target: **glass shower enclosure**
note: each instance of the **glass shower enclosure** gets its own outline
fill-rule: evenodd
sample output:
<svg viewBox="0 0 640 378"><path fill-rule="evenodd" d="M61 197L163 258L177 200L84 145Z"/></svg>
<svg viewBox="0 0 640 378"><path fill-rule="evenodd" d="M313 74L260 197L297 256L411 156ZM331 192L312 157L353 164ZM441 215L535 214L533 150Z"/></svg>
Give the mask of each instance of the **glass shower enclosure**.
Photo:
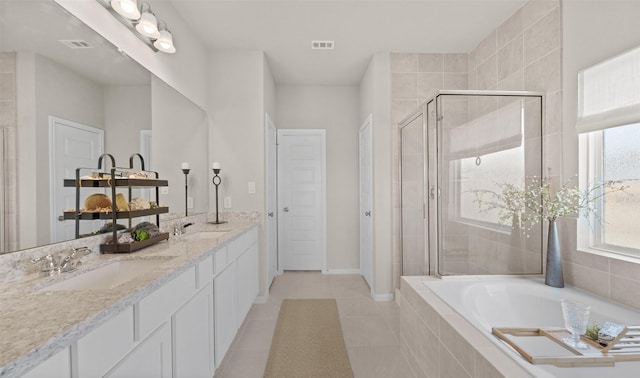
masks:
<svg viewBox="0 0 640 378"><path fill-rule="evenodd" d="M507 216L504 207L494 205L509 185L520 188L531 180L538 180L542 177L544 94L535 92L476 91L441 91L428 100L414 113L400 123L400 179L401 275L437 275L542 274L542 224L530 229L521 228L516 217Z"/></svg>

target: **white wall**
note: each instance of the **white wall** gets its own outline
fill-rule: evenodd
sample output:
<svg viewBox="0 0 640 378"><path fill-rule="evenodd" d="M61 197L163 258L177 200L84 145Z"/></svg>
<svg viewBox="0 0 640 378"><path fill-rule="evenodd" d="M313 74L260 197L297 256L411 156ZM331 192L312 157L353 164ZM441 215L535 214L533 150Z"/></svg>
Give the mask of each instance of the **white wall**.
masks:
<svg viewBox="0 0 640 378"><path fill-rule="evenodd" d="M219 195L219 209L221 213L225 211L242 212L260 212L260 217L264 221L265 194L264 175L264 113L274 109L274 89L273 79L266 63L263 52L244 50L216 50L209 55L209 96L208 110L210 134L209 139L209 167L212 161L220 162L222 183ZM260 225L260 240L259 293L264 296L268 290L266 283L266 267L263 229ZM210 183L210 210L215 211L214 187ZM231 197L232 207L228 210L223 208L223 200L226 196ZM256 182L256 192L252 194L248 193L248 182ZM213 172L209 169L210 180Z"/></svg>
<svg viewBox="0 0 640 378"><path fill-rule="evenodd" d="M262 211L264 206L264 125L264 94L263 90L264 60L262 51L216 51L211 54L210 75L209 114L212 133L210 160L220 162L222 168L221 173L222 181L220 197L220 211L222 211L222 197L229 196L232 200L232 211ZM256 194L249 194L247 188L248 182L256 182ZM210 208L215 208L215 199L211 198Z"/></svg>
<svg viewBox="0 0 640 378"><path fill-rule="evenodd" d="M183 20L170 2L166 1L148 1L158 18L165 21L172 33L177 52L173 55L154 51L135 36L133 32L123 25L102 6L95 0L54 0L113 44L161 79L170 85L199 106L205 109L207 101L207 48L193 33L189 28L188 23Z"/></svg>
<svg viewBox="0 0 640 378"><path fill-rule="evenodd" d="M363 123L368 116L372 114L373 146L373 209L372 213L374 224L374 281L373 285L374 295L393 294L392 279L392 221L391 185L392 181L391 165L393 160L391 154L392 129L390 115L390 60L389 53L376 53L372 58L366 71L361 81L360 90L360 122Z"/></svg>
<svg viewBox="0 0 640 378"><path fill-rule="evenodd" d="M326 136L327 238L327 270L359 269L359 242L358 157L358 129L361 123L359 118L359 89L354 86L276 86L276 106L277 128L282 129L326 129Z"/></svg>
<svg viewBox="0 0 640 378"><path fill-rule="evenodd" d="M160 194L159 203L164 206L168 204L170 213L184 215L185 209L184 175L181 169L181 162L189 162L191 171L188 178L189 182L189 196L193 198L194 206L188 213L196 213L208 212L209 167L208 158L208 123L206 112L161 80L152 75L151 87L152 129L152 164L153 170L158 172L160 178L169 180L169 195ZM162 130L158 132L153 130Z"/></svg>
<svg viewBox="0 0 640 378"><path fill-rule="evenodd" d="M49 185L62 185L62 183L49 183L49 115L54 116L104 130L104 102L103 87L40 55L29 53L17 53L17 88L18 102L17 115L18 145L20 156L32 156L32 159L18 159L18 201L20 205L18 215L20 248L50 243Z"/></svg>
<svg viewBox="0 0 640 378"><path fill-rule="evenodd" d="M105 129L109 131L105 133L105 152L112 154L117 162L118 166L127 167L131 154L140 152L140 130L151 130L151 85L129 86L120 86L110 85L104 87L104 99Z"/></svg>

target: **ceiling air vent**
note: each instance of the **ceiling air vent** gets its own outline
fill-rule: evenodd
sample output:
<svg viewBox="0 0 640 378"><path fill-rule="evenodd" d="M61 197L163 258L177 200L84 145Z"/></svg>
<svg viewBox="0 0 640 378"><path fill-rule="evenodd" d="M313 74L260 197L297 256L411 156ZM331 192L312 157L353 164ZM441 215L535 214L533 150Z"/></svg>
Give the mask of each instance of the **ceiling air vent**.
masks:
<svg viewBox="0 0 640 378"><path fill-rule="evenodd" d="M312 41L312 49L315 50L333 50L335 42L333 41L328 41L325 40L321 41Z"/></svg>
<svg viewBox="0 0 640 378"><path fill-rule="evenodd" d="M94 47L87 42L83 40L59 40L59 42L60 42L66 46L73 49L81 49L92 48Z"/></svg>

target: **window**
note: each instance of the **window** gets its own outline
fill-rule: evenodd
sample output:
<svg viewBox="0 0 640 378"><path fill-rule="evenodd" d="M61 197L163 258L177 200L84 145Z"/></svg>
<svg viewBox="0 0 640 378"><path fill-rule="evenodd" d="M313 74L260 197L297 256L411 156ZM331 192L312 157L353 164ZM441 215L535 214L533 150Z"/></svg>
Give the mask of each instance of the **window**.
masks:
<svg viewBox="0 0 640 378"><path fill-rule="evenodd" d="M586 188L589 184L611 180L618 180L629 188L624 192L616 192L601 198L596 205L598 213L587 220L581 220L581 227L579 231L579 246L640 257L640 163L640 47L613 58L582 71L579 75L579 115L577 126L580 137L580 165L581 185Z"/></svg>

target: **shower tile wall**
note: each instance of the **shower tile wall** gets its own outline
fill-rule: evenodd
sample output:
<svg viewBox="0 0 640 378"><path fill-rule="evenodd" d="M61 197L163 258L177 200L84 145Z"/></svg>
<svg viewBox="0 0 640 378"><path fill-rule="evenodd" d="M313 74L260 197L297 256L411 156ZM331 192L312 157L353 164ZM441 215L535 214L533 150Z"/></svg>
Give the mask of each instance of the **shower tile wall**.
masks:
<svg viewBox="0 0 640 378"><path fill-rule="evenodd" d="M472 51L467 54L391 54L392 102L393 137L397 137L397 123L414 110L426 98L418 97L419 85L426 86L427 80L418 81L418 60L422 58L422 68L427 66L428 57L442 56L442 88L455 89L445 85L445 77L452 78L454 73L461 80L466 73L468 80L468 88L454 88L463 89L532 90L546 92L544 136L545 140L544 167L551 167L551 175L558 185L561 172L563 155L561 146L562 134L561 122L562 114L561 62L562 52L562 9L560 0L531 0L491 33ZM640 264L577 251L576 240L576 223L574 219L561 218L559 224L563 253L563 262L565 282L640 310ZM399 205L398 142L397 138L393 144L394 179L393 184L394 205L393 280L395 289L399 287L400 261L399 229L400 209ZM461 55L467 56L468 72L450 72L460 68L454 65L452 59ZM565 172L565 177L570 177L576 172ZM421 87L420 92L425 94L428 88ZM415 97L407 98L411 93L415 93ZM439 78L438 72L430 72ZM402 76L404 85L399 81ZM449 56L445 65L445 56Z"/></svg>
<svg viewBox="0 0 640 378"><path fill-rule="evenodd" d="M436 89L485 89L541 91L546 93L545 102L546 121L543 130L546 146L543 165L544 170L550 169L551 178L558 184L562 172L561 125L562 98L561 77L561 19L560 0L530 0L501 25L490 33L471 52L458 54L391 53L391 113L394 130L393 153L394 180L393 185L394 204L393 209L394 228L393 253L393 277L394 287L398 288L400 273L400 206L399 191L397 123L413 111ZM497 240L483 240L484 245L488 248ZM485 259L475 259L487 264L496 263Z"/></svg>
<svg viewBox="0 0 640 378"><path fill-rule="evenodd" d="M398 288L401 269L401 240L399 236L401 231L399 157L398 123L410 114L436 90L445 88L450 89L468 89L468 57L466 53L455 54L423 53L391 53L391 114L393 130L392 134L393 204L393 277L394 287Z"/></svg>

